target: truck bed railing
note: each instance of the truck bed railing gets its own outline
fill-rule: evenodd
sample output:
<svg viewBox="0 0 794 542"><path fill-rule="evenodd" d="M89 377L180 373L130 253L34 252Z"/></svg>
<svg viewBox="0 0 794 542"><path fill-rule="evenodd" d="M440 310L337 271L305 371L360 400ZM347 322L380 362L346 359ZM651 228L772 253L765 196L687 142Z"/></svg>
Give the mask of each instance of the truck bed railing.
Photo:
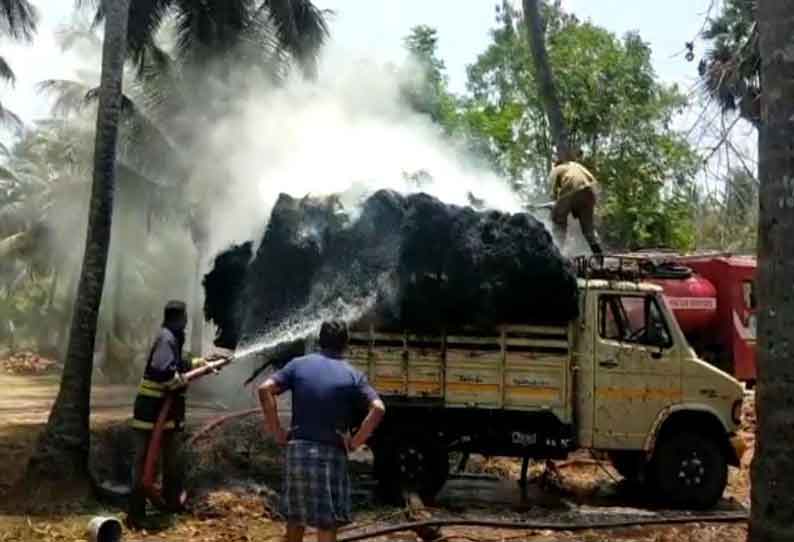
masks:
<svg viewBox="0 0 794 542"><path fill-rule="evenodd" d="M403 350L407 355L408 350L419 350L438 351L443 355L449 350L494 351L509 352L533 352L566 356L570 349L569 331L567 326L507 325L503 325L490 332L480 332L456 330L452 332L424 335L407 332L390 332L376 331L374 327L365 330L359 329L350 330L350 345L355 348Z"/></svg>
<svg viewBox="0 0 794 542"><path fill-rule="evenodd" d="M692 275L692 271L688 267L670 262L661 262L649 256L635 255L595 255L577 257L574 261L578 277L585 279L595 279L629 281L640 281L650 278L685 278Z"/></svg>

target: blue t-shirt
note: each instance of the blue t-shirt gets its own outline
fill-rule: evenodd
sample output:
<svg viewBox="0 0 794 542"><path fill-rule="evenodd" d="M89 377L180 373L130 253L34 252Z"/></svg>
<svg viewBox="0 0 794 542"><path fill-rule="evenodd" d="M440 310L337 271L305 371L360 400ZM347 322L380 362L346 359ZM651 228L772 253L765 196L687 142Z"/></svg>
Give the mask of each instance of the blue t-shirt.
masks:
<svg viewBox="0 0 794 542"><path fill-rule="evenodd" d="M290 439L306 440L334 445L342 445L340 434L348 430L353 422L355 414L366 409L378 396L374 389L370 386L365 375L351 366L346 360L327 357L319 352L291 360L283 369L273 374L272 378L281 389L292 391L292 426L290 430Z"/></svg>

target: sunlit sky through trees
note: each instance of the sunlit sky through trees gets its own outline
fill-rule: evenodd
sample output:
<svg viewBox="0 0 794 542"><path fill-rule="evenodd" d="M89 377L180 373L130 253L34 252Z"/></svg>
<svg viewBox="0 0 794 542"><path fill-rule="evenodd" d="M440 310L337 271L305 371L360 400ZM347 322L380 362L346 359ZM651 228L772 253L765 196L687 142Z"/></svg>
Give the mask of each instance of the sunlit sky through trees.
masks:
<svg viewBox="0 0 794 542"><path fill-rule="evenodd" d="M451 90L460 94L466 89L466 68L488 44L490 30L494 25L494 0L315 0L317 6L335 11L331 21L332 46L336 52L357 59L364 57L383 63L400 63L405 57L402 40L414 25L424 24L437 28L439 37L439 53L446 65ZM687 93L695 87L698 62L687 62L684 56L684 43L696 39L710 10L719 8L719 0L669 0L662 2L647 0L562 0L563 8L619 35L635 29L652 46L654 67L662 80L678 84ZM74 52L62 52L56 43L55 32L59 26L69 23L74 13L73 0L34 0L42 15L38 34L33 44L2 43L3 53L17 75L17 85L0 88L0 102L27 122L46 116L49 108L47 98L36 93L34 87L38 81L55 78L72 78L76 69L84 65ZM732 137L743 150L754 157L755 138L752 128L739 126ZM692 108L676 122L681 129L688 130L701 117L702 105L693 102ZM720 136L706 136L699 130L692 130L693 143L708 154L708 146ZM696 58L703 53L704 44L696 43Z"/></svg>

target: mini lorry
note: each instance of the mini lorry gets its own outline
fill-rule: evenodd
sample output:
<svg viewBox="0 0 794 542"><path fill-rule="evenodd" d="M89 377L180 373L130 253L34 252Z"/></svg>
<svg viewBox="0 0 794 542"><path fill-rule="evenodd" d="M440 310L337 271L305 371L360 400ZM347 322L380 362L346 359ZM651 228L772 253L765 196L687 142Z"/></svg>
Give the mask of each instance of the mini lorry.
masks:
<svg viewBox="0 0 794 542"><path fill-rule="evenodd" d="M665 300L661 287L642 280L641 272L631 270L631 259L598 257L579 261L579 317L565 326L506 324L489 330L459 329L428 335L386 332L373 327L352 326L349 356L351 363L365 373L386 402L388 414L369 442L374 454L374 471L381 490L396 496L408 485L425 498L436 496L448 478L451 452L538 459L563 459L570 453L584 448L607 456L621 475L646 486L674 507L701 509L712 507L721 498L727 482L728 465L739 465L738 441L734 439L742 409L743 387L735 378L698 358L686 339Z"/></svg>

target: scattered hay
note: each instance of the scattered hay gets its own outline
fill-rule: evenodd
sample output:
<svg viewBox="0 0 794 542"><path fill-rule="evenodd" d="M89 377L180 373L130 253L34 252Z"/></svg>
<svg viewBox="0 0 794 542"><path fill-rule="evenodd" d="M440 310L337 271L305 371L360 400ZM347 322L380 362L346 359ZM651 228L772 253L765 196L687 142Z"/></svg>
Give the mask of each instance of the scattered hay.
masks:
<svg viewBox="0 0 794 542"><path fill-rule="evenodd" d="M25 351L21 352L11 353L0 359L0 370L4 373L15 375L25 375L30 376L54 373L58 367L56 361L32 352Z"/></svg>

